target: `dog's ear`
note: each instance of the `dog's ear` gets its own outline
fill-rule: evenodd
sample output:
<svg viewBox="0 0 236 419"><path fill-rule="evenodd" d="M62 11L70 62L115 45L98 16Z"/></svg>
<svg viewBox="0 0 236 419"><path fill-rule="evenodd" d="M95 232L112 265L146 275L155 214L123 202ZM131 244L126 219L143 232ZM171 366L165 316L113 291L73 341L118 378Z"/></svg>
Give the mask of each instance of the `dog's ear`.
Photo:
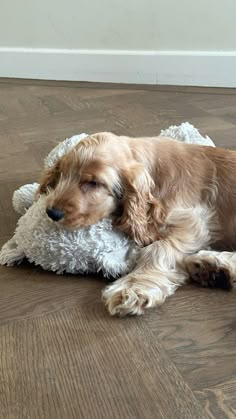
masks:
<svg viewBox="0 0 236 419"><path fill-rule="evenodd" d="M143 165L138 163L134 163L122 171L122 178L124 198L123 199L123 214L116 222L117 227L128 234L138 245L143 246L149 244L158 239L158 228L162 222L164 213L162 205L158 200L154 198L153 194L155 186L154 182L150 175Z"/></svg>

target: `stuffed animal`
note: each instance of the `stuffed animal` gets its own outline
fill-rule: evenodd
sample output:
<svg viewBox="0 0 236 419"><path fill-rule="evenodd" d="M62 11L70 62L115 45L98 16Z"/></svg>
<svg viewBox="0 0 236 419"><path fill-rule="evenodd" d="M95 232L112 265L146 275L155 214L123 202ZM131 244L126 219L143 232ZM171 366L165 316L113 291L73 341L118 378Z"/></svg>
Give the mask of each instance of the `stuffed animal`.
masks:
<svg viewBox="0 0 236 419"><path fill-rule="evenodd" d="M54 223L48 217L45 210L46 196L42 195L35 201L35 193L38 187L37 182L29 185L24 185L13 194L13 206L18 213L23 214L19 221L13 237L3 247L0 253L0 264L11 266L19 263L25 258L46 270L51 270L59 274L66 273L80 274L101 272L106 277L116 278L129 272L134 268L139 252L138 246L121 232L113 228L111 219L103 219L96 224L79 230L69 231ZM188 123L183 123L179 127L173 126L161 132L161 136L167 136L184 142L215 146L209 137L202 137L196 128ZM67 139L52 150L45 160L45 168L51 167L59 158L73 148L79 141L88 135L82 134Z"/></svg>

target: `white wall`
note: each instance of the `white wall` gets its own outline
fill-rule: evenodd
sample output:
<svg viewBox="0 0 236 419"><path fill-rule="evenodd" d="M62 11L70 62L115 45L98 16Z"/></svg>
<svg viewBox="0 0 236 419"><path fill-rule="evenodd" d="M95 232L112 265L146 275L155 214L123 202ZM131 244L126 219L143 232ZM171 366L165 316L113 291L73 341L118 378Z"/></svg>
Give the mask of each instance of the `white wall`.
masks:
<svg viewBox="0 0 236 419"><path fill-rule="evenodd" d="M84 61L82 50L89 50L93 55L95 50L99 50L108 55L113 53L122 55L124 51L132 70L132 55L138 50L138 56L143 56L148 68L149 63L147 56L151 50L159 57L159 53L165 51L165 54L172 56L187 52L190 57L200 51L205 57L208 53L218 56L222 51L228 55L236 56L236 0L89 0L0 0L0 76L32 77L36 77L37 73L29 68L21 71L16 68L14 73L12 69L13 65L20 68L26 54L31 63L26 60L28 67L33 66L33 61L40 65L33 53L43 54L44 49L51 49L55 54L55 49L66 50L76 49L80 57L78 64L83 61L85 73L89 74L90 69ZM75 75L65 73L64 79L81 79L82 74L78 67ZM46 74L42 74L39 69L38 78L48 78ZM103 59L103 55L99 59L97 54L93 64ZM157 82L159 77L155 74L152 82ZM55 78L63 77L63 71L61 75L55 73ZM141 82L150 82L143 77ZM53 69L48 76L53 77ZM110 81L126 81L115 79ZM27 52L35 58L30 58ZM148 69L141 70L148 73ZM68 54L66 59L71 60ZM134 81L139 82L136 76ZM56 63L63 66L61 62Z"/></svg>
<svg viewBox="0 0 236 419"><path fill-rule="evenodd" d="M215 51L236 49L236 0L230 0L93 0L2 0L0 4L0 45L11 47L35 47L89 49L153 50L210 50Z"/></svg>

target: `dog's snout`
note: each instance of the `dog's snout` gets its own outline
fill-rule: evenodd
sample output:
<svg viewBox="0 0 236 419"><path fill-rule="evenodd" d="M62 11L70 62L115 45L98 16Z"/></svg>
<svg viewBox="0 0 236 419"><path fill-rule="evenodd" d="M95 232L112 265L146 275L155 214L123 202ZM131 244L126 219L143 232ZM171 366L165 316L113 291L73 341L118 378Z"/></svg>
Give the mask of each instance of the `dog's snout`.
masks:
<svg viewBox="0 0 236 419"><path fill-rule="evenodd" d="M51 207L53 208L47 208L46 211L47 214L49 218L50 218L54 221L58 221L62 219L64 216L64 212L61 210L57 208Z"/></svg>

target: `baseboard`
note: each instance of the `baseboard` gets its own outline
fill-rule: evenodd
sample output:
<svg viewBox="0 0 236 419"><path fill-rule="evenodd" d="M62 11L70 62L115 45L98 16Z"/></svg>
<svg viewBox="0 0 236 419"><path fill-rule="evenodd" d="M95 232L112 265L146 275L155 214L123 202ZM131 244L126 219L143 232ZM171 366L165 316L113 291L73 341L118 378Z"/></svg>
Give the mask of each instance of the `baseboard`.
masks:
<svg viewBox="0 0 236 419"><path fill-rule="evenodd" d="M21 78L52 80L85 81L120 83L199 86L218 87L236 87L236 51L229 52L161 51L140 51L84 50L13 48L2 48L0 50L0 77Z"/></svg>

